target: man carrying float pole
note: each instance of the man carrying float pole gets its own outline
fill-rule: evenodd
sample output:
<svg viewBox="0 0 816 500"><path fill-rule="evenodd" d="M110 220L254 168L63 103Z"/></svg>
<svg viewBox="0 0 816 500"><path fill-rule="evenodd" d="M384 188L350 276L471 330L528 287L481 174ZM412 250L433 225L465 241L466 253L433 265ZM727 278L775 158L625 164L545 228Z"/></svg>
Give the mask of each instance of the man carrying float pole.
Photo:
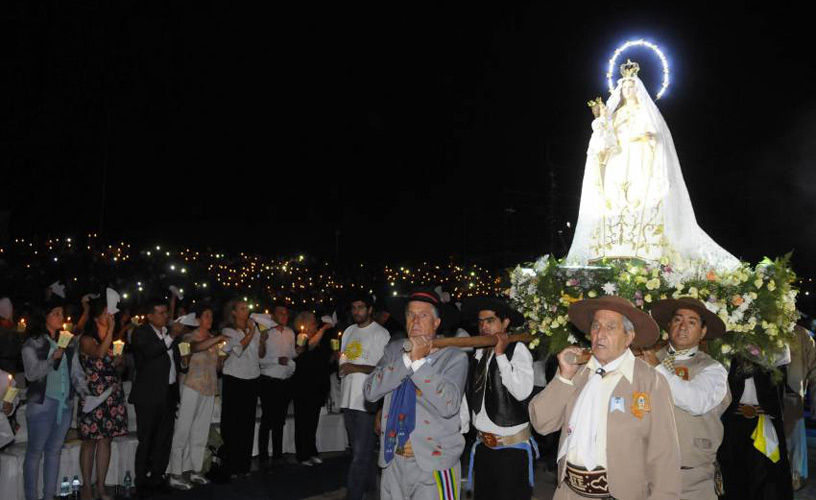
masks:
<svg viewBox="0 0 816 500"><path fill-rule="evenodd" d="M478 349L471 363L467 392L472 424L477 430L477 440L471 451L469 463L471 484L475 479L474 500L527 500L532 496L533 478L533 450L537 451L529 426L528 400L533 388L533 362L531 353L523 343L509 343L507 328L523 323L523 317L511 309L504 300L490 297L478 297L462 301L462 311L464 316L478 325L480 335L497 337L495 348Z"/></svg>
<svg viewBox="0 0 816 500"><path fill-rule="evenodd" d="M655 353L644 349L642 359L654 367L669 383L675 407L675 416L681 453L681 475L683 487L681 500L716 500L718 487L715 483L716 455L723 438L723 426L721 417L731 401L728 385L728 373L721 364L699 349L702 338L709 340L719 338L725 333L725 325L719 317L708 310L701 301L691 298L661 300L651 308L651 315L662 329L669 333L669 345Z"/></svg>
<svg viewBox="0 0 816 500"><path fill-rule="evenodd" d="M381 420L381 442L379 463L383 470L381 485L381 500L459 500L461 470L460 459L464 446L464 439L460 433L460 407L464 392L468 366L467 355L460 349L452 347L433 348L433 339L441 322L440 313L441 300L433 290L418 290L410 295L405 314L409 344L398 341L389 343L381 360L365 380L364 389L365 399L373 402L385 397Z"/></svg>
<svg viewBox="0 0 816 500"><path fill-rule="evenodd" d="M584 351L576 346L567 347L558 354L559 372L550 384L530 402L530 422L539 433L546 434L560 430L556 500L576 500L584 498L639 500L676 500L681 496L680 454L670 389L666 379L642 360L635 358L628 346L649 347L658 339L659 328L650 316L621 297L608 296L574 302L568 310L570 321L581 331L591 336L592 358L583 366L575 364L572 358L580 357Z"/></svg>

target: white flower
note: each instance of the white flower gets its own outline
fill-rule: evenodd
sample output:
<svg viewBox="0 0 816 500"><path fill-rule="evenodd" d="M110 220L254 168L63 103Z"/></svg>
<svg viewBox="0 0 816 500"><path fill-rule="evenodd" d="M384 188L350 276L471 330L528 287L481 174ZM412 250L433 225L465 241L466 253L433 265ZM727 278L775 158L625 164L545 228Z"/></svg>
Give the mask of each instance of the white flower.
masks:
<svg viewBox="0 0 816 500"><path fill-rule="evenodd" d="M570 333L567 340L571 344L576 344L577 342L577 338L571 333Z"/></svg>
<svg viewBox="0 0 816 500"><path fill-rule="evenodd" d="M721 349L722 354L727 354L731 352L732 348L729 344L722 344Z"/></svg>
<svg viewBox="0 0 816 500"><path fill-rule="evenodd" d="M615 295L617 291L617 286L610 282L606 282L602 287L603 290L606 295Z"/></svg>
<svg viewBox="0 0 816 500"><path fill-rule="evenodd" d="M533 267L532 271L537 274L543 272L546 268L548 264L549 259L549 255L544 255L536 261Z"/></svg>

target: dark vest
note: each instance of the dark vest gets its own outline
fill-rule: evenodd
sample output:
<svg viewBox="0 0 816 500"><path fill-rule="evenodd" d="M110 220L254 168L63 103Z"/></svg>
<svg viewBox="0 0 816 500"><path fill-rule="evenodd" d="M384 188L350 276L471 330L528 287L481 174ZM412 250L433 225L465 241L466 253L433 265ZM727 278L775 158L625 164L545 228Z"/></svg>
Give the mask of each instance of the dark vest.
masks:
<svg viewBox="0 0 816 500"><path fill-rule="evenodd" d="M467 400L471 411L475 414L481 409L483 400L485 409L491 421L502 427L510 427L529 422L528 404L531 397L519 402L502 384L500 371L494 355L487 368L487 377L484 384L480 384L479 377L484 375L479 370L479 361L475 357L471 359L470 370L467 385ZM512 358L516 343L510 343L505 352L509 362ZM486 351L482 355L487 356Z"/></svg>

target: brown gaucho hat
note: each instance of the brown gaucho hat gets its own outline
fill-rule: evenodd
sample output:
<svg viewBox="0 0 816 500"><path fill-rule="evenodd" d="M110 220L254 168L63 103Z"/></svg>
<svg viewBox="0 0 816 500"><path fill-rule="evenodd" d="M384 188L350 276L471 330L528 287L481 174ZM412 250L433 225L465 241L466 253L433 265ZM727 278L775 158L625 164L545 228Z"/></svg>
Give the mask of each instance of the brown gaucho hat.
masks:
<svg viewBox="0 0 816 500"><path fill-rule="evenodd" d="M688 297L676 299L667 299L656 302L651 310L651 314L654 319L662 329L668 332L673 316L678 309L686 309L694 311L698 313L704 322L706 329L705 339L709 340L721 337L725 332L726 328L723 322L718 316L707 309L702 301Z"/></svg>
<svg viewBox="0 0 816 500"><path fill-rule="evenodd" d="M635 329L635 337L632 342L632 347L648 347L654 344L659 338L659 327L652 317L644 311L635 307L630 301L618 296L605 296L597 298L581 300L572 304L567 311L570 321L581 331L589 336L595 312L601 310L609 310L623 315L631 321Z"/></svg>

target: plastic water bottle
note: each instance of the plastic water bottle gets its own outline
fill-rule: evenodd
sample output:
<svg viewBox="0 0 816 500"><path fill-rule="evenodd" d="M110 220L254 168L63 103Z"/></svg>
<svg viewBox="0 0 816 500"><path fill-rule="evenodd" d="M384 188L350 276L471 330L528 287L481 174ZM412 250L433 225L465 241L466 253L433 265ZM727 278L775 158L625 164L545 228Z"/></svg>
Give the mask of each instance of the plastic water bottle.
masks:
<svg viewBox="0 0 816 500"><path fill-rule="evenodd" d="M131 474L129 470L127 470L123 480L123 487L124 491L123 494L123 498L131 498L133 484Z"/></svg>
<svg viewBox="0 0 816 500"><path fill-rule="evenodd" d="M80 500L80 493L81 483L78 475L75 475L71 483L71 488L72 498L75 500Z"/></svg>
<svg viewBox="0 0 816 500"><path fill-rule="evenodd" d="M70 494L70 489L71 485L69 481L67 476L64 476L61 483L60 488L60 498L68 498Z"/></svg>

